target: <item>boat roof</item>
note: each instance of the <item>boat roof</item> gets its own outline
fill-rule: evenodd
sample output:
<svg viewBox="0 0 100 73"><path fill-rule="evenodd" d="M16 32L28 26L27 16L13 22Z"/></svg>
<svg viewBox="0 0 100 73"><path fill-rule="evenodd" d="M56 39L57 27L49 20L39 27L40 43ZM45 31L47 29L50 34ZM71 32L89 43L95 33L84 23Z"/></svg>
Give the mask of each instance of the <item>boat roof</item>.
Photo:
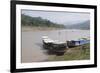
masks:
<svg viewBox="0 0 100 73"><path fill-rule="evenodd" d="M43 36L42 39L43 39L45 43L51 43L58 44L67 43L65 42L61 42L58 40L53 40L48 37L49 36Z"/></svg>

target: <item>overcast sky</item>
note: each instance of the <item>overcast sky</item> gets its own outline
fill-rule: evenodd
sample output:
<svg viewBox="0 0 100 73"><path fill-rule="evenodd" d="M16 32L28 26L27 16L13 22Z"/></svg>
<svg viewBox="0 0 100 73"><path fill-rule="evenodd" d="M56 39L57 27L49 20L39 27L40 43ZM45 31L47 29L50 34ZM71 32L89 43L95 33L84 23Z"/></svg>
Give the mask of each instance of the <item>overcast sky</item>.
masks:
<svg viewBox="0 0 100 73"><path fill-rule="evenodd" d="M59 11L61 12L47 11L42 11L28 10L22 10L22 14L28 15L34 17L42 17L43 19L47 19L53 22L61 24L66 24L64 25L70 24L74 24L82 22L89 20L90 20L90 14L88 13L81 13L83 12L80 13L76 12L78 13L74 12L63 12Z"/></svg>

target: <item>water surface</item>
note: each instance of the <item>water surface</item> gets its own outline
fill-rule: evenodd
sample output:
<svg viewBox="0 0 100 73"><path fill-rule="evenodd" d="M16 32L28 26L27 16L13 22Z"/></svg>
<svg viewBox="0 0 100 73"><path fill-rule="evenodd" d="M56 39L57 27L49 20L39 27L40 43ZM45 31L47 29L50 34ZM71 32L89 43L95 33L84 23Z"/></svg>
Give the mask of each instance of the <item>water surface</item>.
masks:
<svg viewBox="0 0 100 73"><path fill-rule="evenodd" d="M65 42L68 40L76 40L80 38L89 38L90 36L90 31L88 30L50 30L52 31L48 30L50 31L26 31L24 32L23 30L22 35L22 53L21 51L22 55L22 62L25 63L37 62L44 61L48 60L48 56L45 52L47 51L43 49L42 46L43 42L42 44L42 36L47 36L51 39L56 40L58 40L62 42L62 41Z"/></svg>

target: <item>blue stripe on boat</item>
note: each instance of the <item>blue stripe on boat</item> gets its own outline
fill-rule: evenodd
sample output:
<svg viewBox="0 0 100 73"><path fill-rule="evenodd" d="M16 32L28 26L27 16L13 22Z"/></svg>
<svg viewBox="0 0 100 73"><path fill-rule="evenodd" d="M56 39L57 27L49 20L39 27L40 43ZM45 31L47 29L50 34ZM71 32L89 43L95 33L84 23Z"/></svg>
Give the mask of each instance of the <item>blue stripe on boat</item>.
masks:
<svg viewBox="0 0 100 73"><path fill-rule="evenodd" d="M75 41L75 45L81 45L85 44L90 43L90 40L77 40L79 41Z"/></svg>

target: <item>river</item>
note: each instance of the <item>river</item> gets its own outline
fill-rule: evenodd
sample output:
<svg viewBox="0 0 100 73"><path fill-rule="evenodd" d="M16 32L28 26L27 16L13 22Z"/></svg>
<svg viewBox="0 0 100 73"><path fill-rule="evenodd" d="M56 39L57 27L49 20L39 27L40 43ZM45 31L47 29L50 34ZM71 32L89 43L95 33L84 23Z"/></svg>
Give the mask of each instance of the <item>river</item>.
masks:
<svg viewBox="0 0 100 73"><path fill-rule="evenodd" d="M57 40L65 42L68 40L75 40L81 38L89 38L90 36L90 31L88 30L67 30L63 29L65 30L56 30L42 31L22 31L22 37L21 35L22 39L21 42L22 40L22 52L21 50L22 56L21 55L22 61L22 63L28 63L35 62L39 62L48 60L48 56L45 52L47 51L43 49L42 46L42 36L48 36L50 39Z"/></svg>

